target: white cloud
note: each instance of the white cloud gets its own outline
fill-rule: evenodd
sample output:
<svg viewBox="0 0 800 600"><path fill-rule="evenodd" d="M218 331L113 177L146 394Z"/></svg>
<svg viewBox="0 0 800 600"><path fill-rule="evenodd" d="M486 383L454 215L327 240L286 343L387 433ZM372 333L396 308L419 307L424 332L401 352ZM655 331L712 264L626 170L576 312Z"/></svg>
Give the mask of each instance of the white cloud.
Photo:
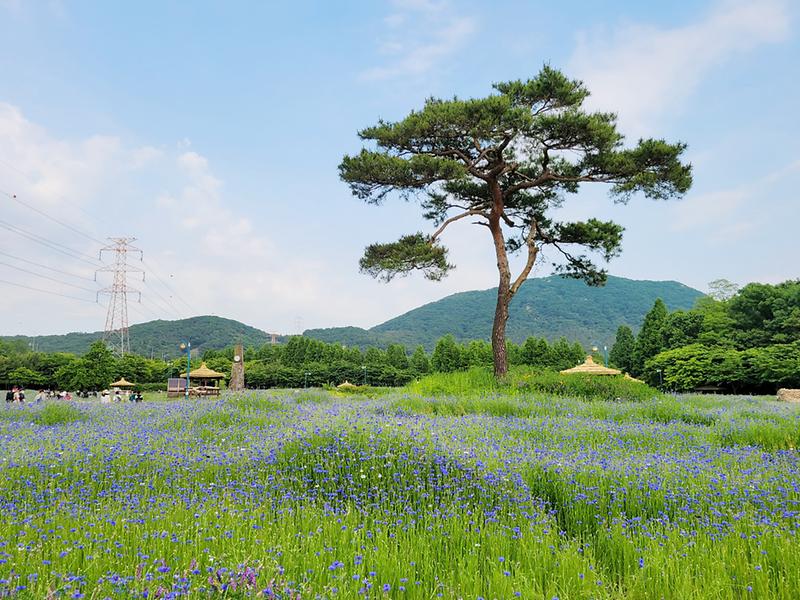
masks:
<svg viewBox="0 0 800 600"><path fill-rule="evenodd" d="M754 217L752 208L756 205L763 209L771 202L765 199L772 196L771 187L800 172L800 161L795 160L746 184L731 188L695 194L691 193L687 198L671 205L670 213L671 230L678 232L701 231L715 241L729 243L743 238L756 229L763 226L764 214L760 212Z"/></svg>
<svg viewBox="0 0 800 600"><path fill-rule="evenodd" d="M419 76L428 73L444 60L462 48L477 28L473 17L457 15L448 2L436 2L429 0L396 0L391 3L397 9L383 20L388 30L380 44L379 53L387 57L386 64L370 68L361 73L361 80L383 80L406 76Z"/></svg>
<svg viewBox="0 0 800 600"><path fill-rule="evenodd" d="M387 306L413 306L417 299L406 293L379 286L385 302L364 301L378 284L354 274L356 260L343 266L317 243L304 244L292 226L256 216L269 214L270 203L282 200L264 195L257 210L251 210L246 199L231 198L222 179L214 172L210 160L184 141L169 149L127 146L123 140L110 136L95 136L74 140L62 139L27 119L17 107L0 103L0 189L85 232L98 241L110 235L131 235L143 252L147 281L131 281L132 286L142 291L142 304L130 303L132 323L157 318L171 319L199 314L218 314L277 332L292 331L295 317L302 314L308 327L358 322L366 326L387 317ZM58 269L60 273L29 266L33 271L82 286L81 290L0 265L0 279L84 299L80 301L0 283L0 332L42 334L81 330L95 331L103 327L106 309L94 303L96 289L108 283L107 273L92 281L95 266L0 229L5 241L3 251ZM91 261L96 256L101 244L65 229L3 196L3 221L10 222L63 249L80 252ZM179 301L173 290L189 303L189 307ZM159 279L169 282L172 291L159 283ZM3 261L26 266L6 257ZM85 278L72 280L70 273Z"/></svg>
<svg viewBox="0 0 800 600"><path fill-rule="evenodd" d="M713 68L741 53L749 51L763 44L778 42L786 38L789 31L790 18L785 0L731 0L719 2L701 21L676 28L662 28L641 24L624 24L610 33L606 30L580 33L577 47L570 61L569 72L584 80L592 93L588 103L594 108L618 112L623 129L628 133L636 135L646 134L661 115L681 107Z"/></svg>
<svg viewBox="0 0 800 600"><path fill-rule="evenodd" d="M6 179L14 188L14 192L21 193L52 208L56 208L60 203L60 199L67 197L74 198L76 202L90 195L97 189L97 185L108 177L120 158L119 154L121 150L120 140L116 137L95 135L77 143L69 143L53 138L42 128L26 119L18 108L6 103L0 103L0 139L4 140L0 148L0 159L9 171Z"/></svg>

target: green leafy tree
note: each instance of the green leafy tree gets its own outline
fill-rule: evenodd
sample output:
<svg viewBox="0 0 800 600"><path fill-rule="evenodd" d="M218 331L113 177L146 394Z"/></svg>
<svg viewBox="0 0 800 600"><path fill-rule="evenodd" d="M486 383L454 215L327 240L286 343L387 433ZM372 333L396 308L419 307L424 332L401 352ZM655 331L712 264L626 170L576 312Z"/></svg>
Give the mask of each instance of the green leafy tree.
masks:
<svg viewBox="0 0 800 600"><path fill-rule="evenodd" d="M752 283L747 285L727 303L729 316L733 322L733 336L738 347L742 349L769 345L790 343L800 338L800 281L788 281L775 285Z"/></svg>
<svg viewBox="0 0 800 600"><path fill-rule="evenodd" d="M696 312L679 310L668 314L663 325L663 345L664 349L669 349L689 345L698 342L702 330L703 322L703 316Z"/></svg>
<svg viewBox="0 0 800 600"><path fill-rule="evenodd" d="M76 389L99 390L107 387L114 379L114 374L116 367L116 360L114 356L103 341L97 341L92 343L89 349L81 359L77 370L83 377L79 380L74 380L72 388Z"/></svg>
<svg viewBox="0 0 800 600"><path fill-rule="evenodd" d="M484 340L472 340L464 349L464 355L466 366L470 367L475 366L487 366L492 364L492 349L490 344Z"/></svg>
<svg viewBox="0 0 800 600"><path fill-rule="evenodd" d="M453 372L461 369L463 365L461 349L451 334L438 340L431 358L431 366L434 372Z"/></svg>
<svg viewBox="0 0 800 600"><path fill-rule="evenodd" d="M559 371L573 367L582 362L585 358L585 351L579 343L570 343L563 337L555 341L550 347L550 359L548 367Z"/></svg>
<svg viewBox="0 0 800 600"><path fill-rule="evenodd" d="M410 369L417 375L429 374L431 368L430 361L422 345L418 345L415 350L410 359Z"/></svg>
<svg viewBox="0 0 800 600"><path fill-rule="evenodd" d="M505 339L510 302L528 276L545 246L564 259L554 266L559 273L601 286L607 277L582 250L594 251L607 261L620 252L623 227L613 222L592 218L585 221L565 222L554 220L553 211L561 206L566 195L577 193L583 183L606 183L617 202L627 202L632 195L640 192L652 199L666 199L684 194L691 185L691 167L680 162L686 145L653 139L640 140L635 147L625 148L613 113L587 112L582 105L589 93L581 81L569 79L558 70L545 66L534 79L495 84L496 93L480 99L428 99L422 109L397 122L381 122L360 132L361 139L375 142L375 149L364 148L356 156L345 156L340 166L340 175L356 196L377 206L395 191L402 197L418 196L425 217L437 227L431 234L413 233L391 243L378 243L368 246L359 264L363 272L386 280L420 269L430 280L440 280L452 267L440 239L447 226L466 218L488 229L498 267L499 281L492 333L494 373L501 377L508 368ZM527 256L519 273L512 277L508 255L522 251Z"/></svg>
<svg viewBox="0 0 800 600"><path fill-rule="evenodd" d="M701 316L702 322L698 338L699 343L709 346L735 346L733 332L734 323L729 313L727 302L719 301L709 296L699 298L691 312Z"/></svg>
<svg viewBox="0 0 800 600"><path fill-rule="evenodd" d="M636 341L631 328L626 325L621 325L617 330L615 340L609 354L609 359L610 363L625 372L629 373L634 370L635 350Z"/></svg>
<svg viewBox="0 0 800 600"><path fill-rule="evenodd" d="M44 377L42 374L27 367L21 366L14 369L8 373L8 377L14 384L26 387L35 387L44 383Z"/></svg>
<svg viewBox="0 0 800 600"><path fill-rule="evenodd" d="M378 348L370 347L365 351L364 356L364 363L367 365L382 365L387 364L387 357L386 353Z"/></svg>
<svg viewBox="0 0 800 600"><path fill-rule="evenodd" d="M800 341L793 344L777 344L769 346L749 349L741 352L742 360L746 374L745 380L752 390L773 393L780 387L800 388Z"/></svg>
<svg viewBox="0 0 800 600"><path fill-rule="evenodd" d="M657 354L647 360L642 374L646 381L652 385L660 385L662 378L664 387L670 390L683 392L692 390L702 386L711 385L734 391L743 383L745 376L740 353L732 348L704 346L700 344L694 344L669 350Z"/></svg>
<svg viewBox="0 0 800 600"><path fill-rule="evenodd" d="M549 344L546 339L542 338L529 337L524 343L522 347L522 359L524 364L539 367L544 367L549 365L551 361Z"/></svg>
<svg viewBox="0 0 800 600"><path fill-rule="evenodd" d="M391 344L387 347L386 354L386 360L389 365L400 370L405 370L409 368L409 361L405 347L399 344Z"/></svg>
<svg viewBox="0 0 800 600"><path fill-rule="evenodd" d="M149 369L148 360L144 357L133 354L125 354L116 361L116 368L114 374L115 378L123 377L131 382L137 383L141 383L148 381Z"/></svg>
<svg viewBox="0 0 800 600"><path fill-rule="evenodd" d="M643 372L646 361L653 357L664 349L664 325L666 321L668 312L663 301L659 298L655 302L652 308L646 315L642 326L637 337L634 356L634 368L633 373L637 375Z"/></svg>

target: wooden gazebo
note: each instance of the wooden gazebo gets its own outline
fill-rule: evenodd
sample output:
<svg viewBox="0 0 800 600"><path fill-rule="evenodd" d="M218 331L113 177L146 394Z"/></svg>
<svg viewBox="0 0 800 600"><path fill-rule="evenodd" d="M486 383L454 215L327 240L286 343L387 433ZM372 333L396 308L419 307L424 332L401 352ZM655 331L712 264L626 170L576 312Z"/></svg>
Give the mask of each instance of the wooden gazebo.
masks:
<svg viewBox="0 0 800 600"><path fill-rule="evenodd" d="M610 375L621 375L621 371L616 369L609 368L594 362L592 357L590 354L582 364L572 368L560 371L561 374L578 374L601 375L607 376Z"/></svg>
<svg viewBox="0 0 800 600"><path fill-rule="evenodd" d="M225 374L208 368L204 361L200 366L189 373L190 386L189 391L189 395L206 396L219 395L220 391L219 384L221 380L225 378ZM180 378L186 378L186 372L180 374Z"/></svg>

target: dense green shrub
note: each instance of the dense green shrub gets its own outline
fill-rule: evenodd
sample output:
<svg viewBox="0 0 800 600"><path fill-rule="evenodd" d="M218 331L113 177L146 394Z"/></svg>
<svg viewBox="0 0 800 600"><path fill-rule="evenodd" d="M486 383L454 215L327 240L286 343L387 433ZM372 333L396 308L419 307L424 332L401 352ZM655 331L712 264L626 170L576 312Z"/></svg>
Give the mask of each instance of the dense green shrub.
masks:
<svg viewBox="0 0 800 600"><path fill-rule="evenodd" d="M643 383L620 376L562 375L555 371L534 369L523 367L516 367L511 369L505 379L499 382L494 377L490 369L484 368L475 368L465 371L443 374L433 374L411 383L405 388L409 393L425 396L466 396L485 395L500 392L507 394L526 394L531 393L589 400L617 400L644 401L660 395L658 391Z"/></svg>
<svg viewBox="0 0 800 600"><path fill-rule="evenodd" d="M731 387L735 389L742 382L743 376L741 358L738 352L731 348L711 347L700 344L694 344L662 352L647 361L643 375L646 381L659 384L663 379L663 386L667 389L680 392L692 390L706 385Z"/></svg>
<svg viewBox="0 0 800 600"><path fill-rule="evenodd" d="M646 363L644 378L651 383L659 383L662 377L665 389L681 392L688 391L704 386L716 386L725 391L738 392L744 390L763 393L774 393L777 387L800 387L800 343L774 345L740 351L730 347L694 344L661 352Z"/></svg>
<svg viewBox="0 0 800 600"><path fill-rule="evenodd" d="M521 377L516 383L518 389L526 392L541 393L560 397L575 398L589 400L616 400L639 401L649 400L659 395L659 392L644 383L621 376L603 376L578 374L562 375L558 373L549 371L543 371Z"/></svg>

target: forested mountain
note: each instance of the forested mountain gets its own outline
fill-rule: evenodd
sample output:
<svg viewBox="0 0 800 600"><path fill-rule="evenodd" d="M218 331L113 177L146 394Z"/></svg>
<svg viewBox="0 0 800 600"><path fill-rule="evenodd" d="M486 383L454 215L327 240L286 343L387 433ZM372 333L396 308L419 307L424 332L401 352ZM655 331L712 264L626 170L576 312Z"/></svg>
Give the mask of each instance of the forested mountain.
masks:
<svg viewBox="0 0 800 600"><path fill-rule="evenodd" d="M511 313L507 329L509 342L521 343L532 336L554 340L561 337L580 342L585 346L612 344L618 325L628 325L636 332L656 298L661 298L669 310L688 309L702 293L677 282L669 281L640 281L610 276L606 285L600 288L589 287L580 281L552 276L525 281L511 305ZM430 352L438 339L451 333L458 342L489 338L495 302L496 288L454 294L422 306L367 330L356 327L344 327L306 330L303 335L320 340L364 349L371 346L384 348L393 343L403 344L410 351L420 343ZM213 316L202 316L174 321L158 320L130 326L131 351L139 355L170 358L179 354L179 343L189 340L199 352L228 347L240 341L247 347L258 347L271 341L267 333L234 320ZM7 336L0 339L34 345L38 351L83 354L93 341L101 337L101 332L29 337L25 336Z"/></svg>
<svg viewBox="0 0 800 600"><path fill-rule="evenodd" d="M511 303L507 334L510 341L521 343L531 336L543 337L551 340L561 337L579 341L585 346L611 344L618 326L626 324L636 331L656 298L661 298L670 310L689 309L703 293L675 281L641 281L609 276L605 287L590 287L581 281L554 276L527 280ZM451 333L457 340L488 339L490 335L497 291L492 289L459 293L422 306L367 330L351 327L307 330L304 335L325 341L361 347L374 346L384 347L391 343L400 343L411 349L421 343L430 352L439 338Z"/></svg>
<svg viewBox="0 0 800 600"><path fill-rule="evenodd" d="M201 316L174 321L158 320L132 325L130 329L131 351L137 355L172 358L180 353L179 344L188 341L201 353L208 349L220 349L240 342L247 346L260 346L270 341L270 336L265 332L237 321L215 316ZM8 341L16 340L35 345L36 350L44 352L66 352L82 354L87 351L92 342L102 337L102 332L94 332L30 337L26 336L8 336L1 338Z"/></svg>

